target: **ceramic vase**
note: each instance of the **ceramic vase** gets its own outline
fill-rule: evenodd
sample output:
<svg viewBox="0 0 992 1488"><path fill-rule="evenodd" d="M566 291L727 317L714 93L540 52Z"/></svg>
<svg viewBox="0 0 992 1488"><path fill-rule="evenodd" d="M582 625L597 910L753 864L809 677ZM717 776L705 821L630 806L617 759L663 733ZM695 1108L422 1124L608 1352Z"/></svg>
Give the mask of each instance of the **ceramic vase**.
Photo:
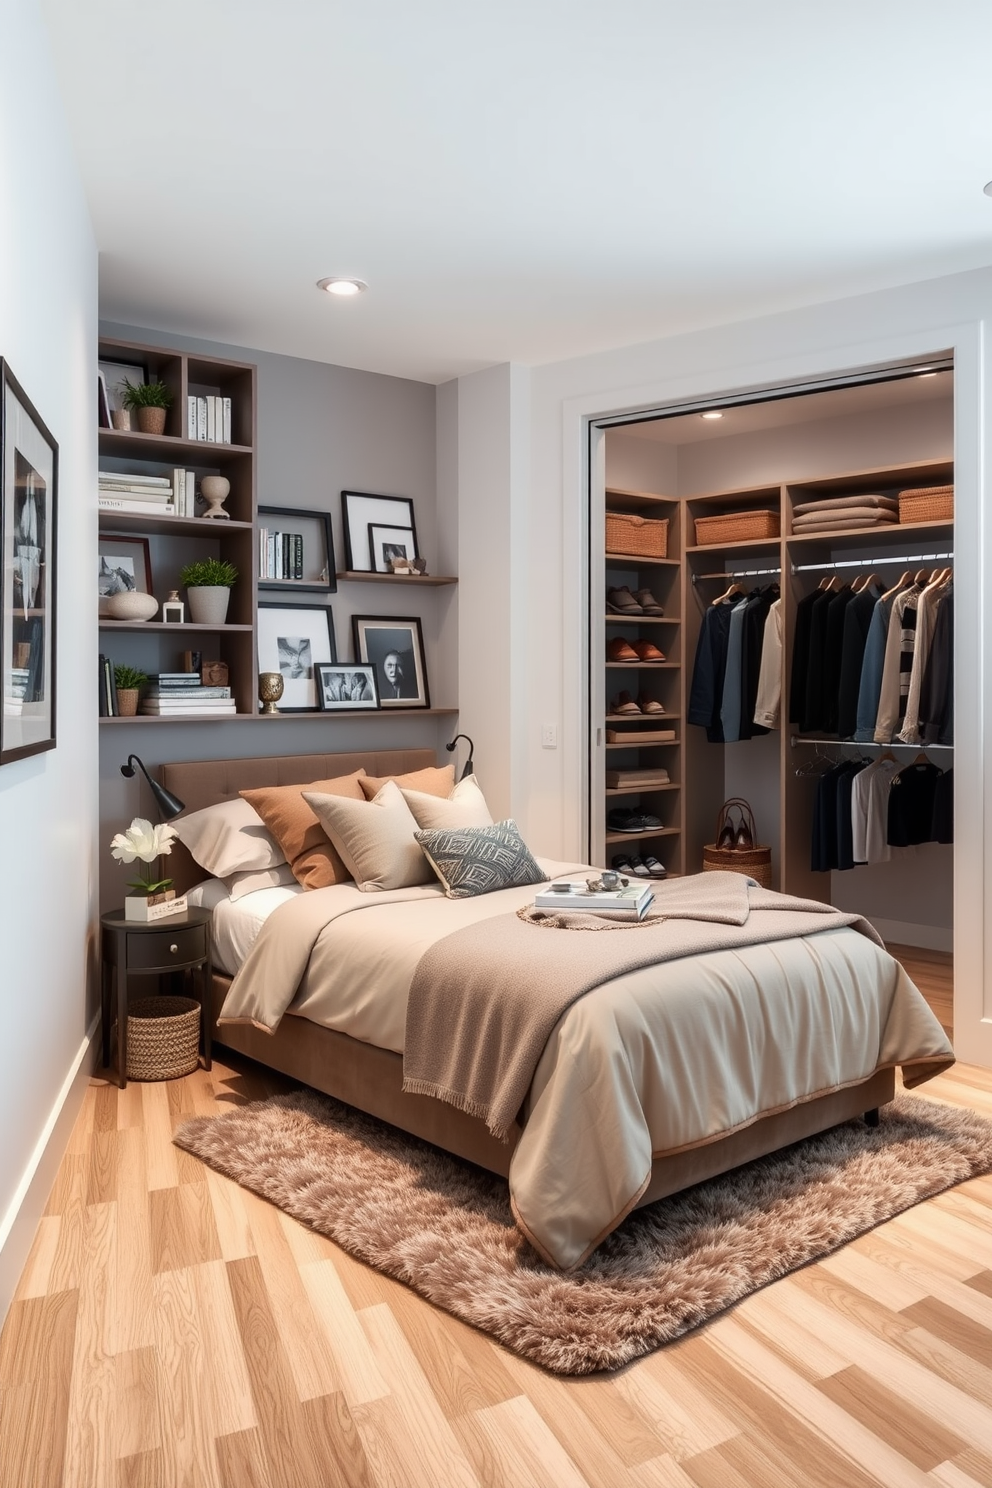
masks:
<svg viewBox="0 0 992 1488"><path fill-rule="evenodd" d="M139 689L116 689L117 707L119 716L128 717L137 715L139 696Z"/></svg>
<svg viewBox="0 0 992 1488"><path fill-rule="evenodd" d="M223 625L226 621L231 589L226 586L192 586L187 589L191 619L194 624L205 625Z"/></svg>
<svg viewBox="0 0 992 1488"><path fill-rule="evenodd" d="M277 704L284 692L284 681L280 672L265 671L259 674L259 698L262 704L261 714L269 716L278 715L279 711Z"/></svg>
<svg viewBox="0 0 992 1488"><path fill-rule="evenodd" d="M165 429L167 409L161 407L141 406L136 409L137 423L139 431L147 434L162 435Z"/></svg>
<svg viewBox="0 0 992 1488"><path fill-rule="evenodd" d="M203 514L204 518L230 519L230 514L222 508L222 504L230 492L230 482L226 477L209 475L202 478L200 482L200 492L208 508Z"/></svg>

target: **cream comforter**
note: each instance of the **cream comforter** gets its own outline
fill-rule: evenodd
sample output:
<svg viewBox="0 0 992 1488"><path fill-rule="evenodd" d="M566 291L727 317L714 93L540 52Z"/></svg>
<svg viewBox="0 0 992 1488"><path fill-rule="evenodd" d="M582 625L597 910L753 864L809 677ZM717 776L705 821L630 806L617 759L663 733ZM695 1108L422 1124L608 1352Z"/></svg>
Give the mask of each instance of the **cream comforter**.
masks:
<svg viewBox="0 0 992 1488"><path fill-rule="evenodd" d="M855 929L842 928L698 955L635 970L595 988L568 1008L551 1032L524 1107L524 1130L512 1157L509 1178L514 1209L522 1226L548 1258L565 1268L577 1264L645 1190L654 1156L706 1143L771 1112L867 1078L877 1069L900 1064L924 1079L952 1061L953 1053L937 1021L899 963ZM233 983L219 1021L245 1022L273 1031L286 1011L402 1053L408 990L422 955L445 935L531 903L534 889L507 890L475 899L448 901L434 886L370 895L345 884L299 896L270 916ZM580 865L546 864L555 878L580 874Z"/></svg>

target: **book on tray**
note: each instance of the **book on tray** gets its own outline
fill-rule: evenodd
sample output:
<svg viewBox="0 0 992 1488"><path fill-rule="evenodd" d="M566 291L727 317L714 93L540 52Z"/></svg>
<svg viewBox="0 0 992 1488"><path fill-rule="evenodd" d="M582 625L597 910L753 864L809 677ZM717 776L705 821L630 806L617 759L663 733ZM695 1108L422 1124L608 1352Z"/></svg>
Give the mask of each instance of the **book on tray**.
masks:
<svg viewBox="0 0 992 1488"><path fill-rule="evenodd" d="M591 890L584 880L572 881L555 881L536 895L534 902L536 908L568 910L587 913L606 912L627 914L633 919L641 919L655 897L650 884L632 882L615 890Z"/></svg>

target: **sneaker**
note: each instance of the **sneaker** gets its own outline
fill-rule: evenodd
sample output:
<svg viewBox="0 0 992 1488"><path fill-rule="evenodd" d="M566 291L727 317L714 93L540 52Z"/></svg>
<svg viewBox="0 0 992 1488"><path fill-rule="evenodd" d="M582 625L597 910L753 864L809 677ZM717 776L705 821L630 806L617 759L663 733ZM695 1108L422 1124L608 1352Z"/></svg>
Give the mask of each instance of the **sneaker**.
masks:
<svg viewBox="0 0 992 1488"><path fill-rule="evenodd" d="M644 611L641 604L636 600L627 586L608 589L606 599L607 609L614 613L633 616L643 615Z"/></svg>
<svg viewBox="0 0 992 1488"><path fill-rule="evenodd" d="M632 595L635 602L639 604L644 614L656 618L664 616L663 608L658 602L648 588L641 588Z"/></svg>
<svg viewBox="0 0 992 1488"><path fill-rule="evenodd" d="M623 714L635 714L639 715L642 711L642 707L639 701L635 701L629 691L622 691L617 698L611 701L609 705L609 711L610 715Z"/></svg>
<svg viewBox="0 0 992 1488"><path fill-rule="evenodd" d="M640 692L635 703L642 714L653 714L655 715L664 714L666 710L662 704L655 699L647 697L646 693Z"/></svg>

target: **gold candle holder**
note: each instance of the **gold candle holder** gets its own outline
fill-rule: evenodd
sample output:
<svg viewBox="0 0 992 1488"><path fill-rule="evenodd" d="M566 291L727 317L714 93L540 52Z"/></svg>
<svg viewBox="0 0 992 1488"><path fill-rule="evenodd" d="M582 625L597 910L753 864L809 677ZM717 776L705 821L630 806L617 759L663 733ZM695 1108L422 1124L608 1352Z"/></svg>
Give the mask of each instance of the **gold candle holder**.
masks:
<svg viewBox="0 0 992 1488"><path fill-rule="evenodd" d="M279 712L277 704L284 692L284 681L280 672L267 671L259 674L259 698L262 706L260 711L262 716L278 716Z"/></svg>

